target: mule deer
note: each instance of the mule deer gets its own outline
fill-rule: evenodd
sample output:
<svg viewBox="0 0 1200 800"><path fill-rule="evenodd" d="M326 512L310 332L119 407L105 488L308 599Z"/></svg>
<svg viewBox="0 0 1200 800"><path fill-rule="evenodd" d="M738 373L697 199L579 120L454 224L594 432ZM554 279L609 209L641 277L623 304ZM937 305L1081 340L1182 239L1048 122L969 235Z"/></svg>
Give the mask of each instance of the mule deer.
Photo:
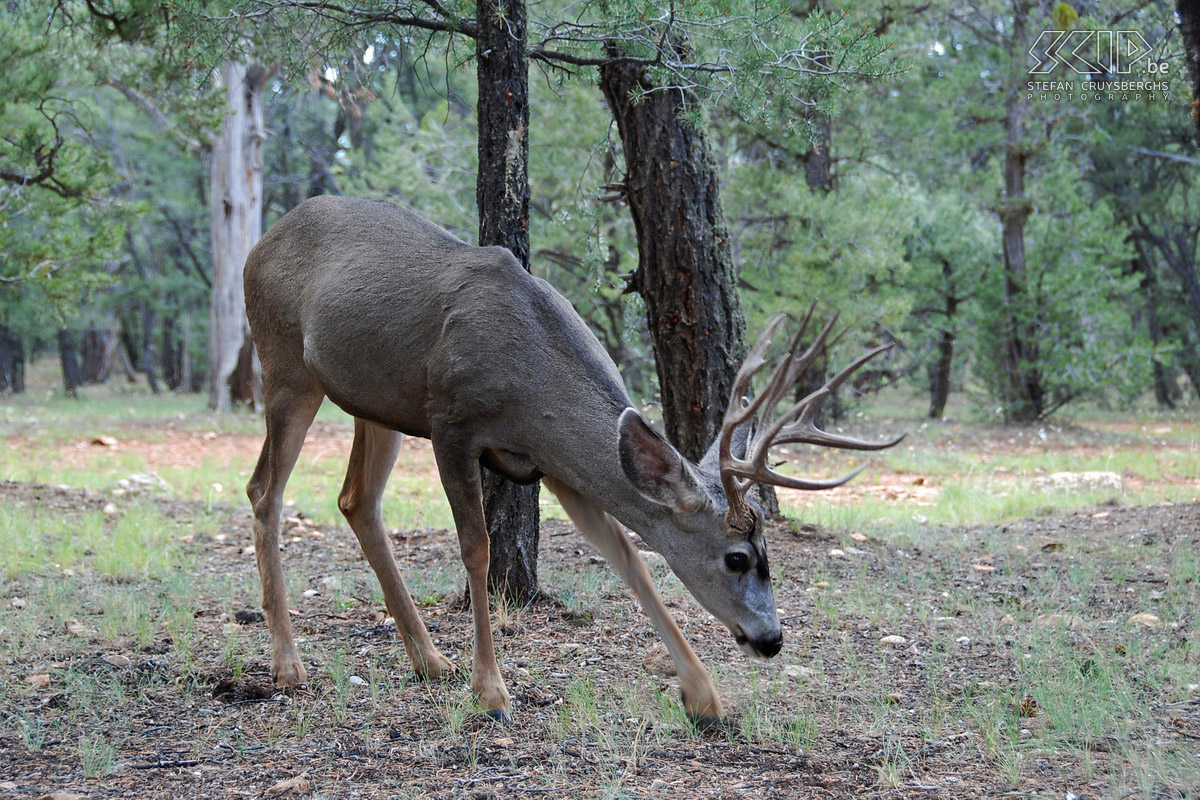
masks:
<svg viewBox="0 0 1200 800"><path fill-rule="evenodd" d="M403 435L429 438L454 519L471 596L474 636L471 686L483 711L507 719L511 704L497 665L486 597L489 547L481 500L481 463L519 483L542 479L580 530L631 587L669 649L679 675L685 709L695 719L719 718L722 709L714 684L657 595L644 562L621 526L630 528L661 555L703 606L729 629L743 650L753 656L772 658L783 646L762 533L762 514L746 494L753 481L808 489L829 488L849 479L815 482L779 475L765 463L770 446L789 441L864 449L891 446L827 434L811 425L812 412L854 369L883 348L868 353L773 423L774 407L807 365L831 328L829 324L807 352L797 355L799 336L757 400L743 402L778 318L742 366L721 436L699 464L689 463L635 411L615 365L571 305L545 282L527 273L506 248L470 246L411 211L375 199L311 198L284 216L250 253L244 271L247 312L262 364L266 418L266 439L247 491L254 508L255 550L272 644L271 675L280 686L302 686L308 681L292 637L278 542L283 491L315 414L326 396L355 418L352 450L339 504L380 582L387 606L417 674L435 678L453 667L434 645L403 582L381 520L381 498ZM752 436L751 416L765 420Z"/></svg>

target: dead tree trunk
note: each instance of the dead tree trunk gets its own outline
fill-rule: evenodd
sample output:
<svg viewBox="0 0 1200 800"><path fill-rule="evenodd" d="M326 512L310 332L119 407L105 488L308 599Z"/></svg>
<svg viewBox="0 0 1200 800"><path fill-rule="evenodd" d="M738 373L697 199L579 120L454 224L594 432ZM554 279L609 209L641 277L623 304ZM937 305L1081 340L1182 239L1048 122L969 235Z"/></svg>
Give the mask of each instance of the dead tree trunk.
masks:
<svg viewBox="0 0 1200 800"><path fill-rule="evenodd" d="M480 219L480 244L506 246L528 270L530 257L529 228L528 141L529 112L525 0L477 0L478 33L476 43L478 87L478 148L477 201ZM488 589L516 602L528 602L539 594L537 567L539 535L538 485L520 486L484 469L484 507L491 544Z"/></svg>
<svg viewBox="0 0 1200 800"><path fill-rule="evenodd" d="M210 192L213 266L209 356L210 406L219 411L229 411L234 402L252 402L258 408L261 393L245 310L242 272L247 254L261 235L262 171L262 152L266 134L263 121L262 88L269 74L262 68L229 61L220 69L218 81L226 94L228 113L212 146ZM239 362L250 365L239 370Z"/></svg>

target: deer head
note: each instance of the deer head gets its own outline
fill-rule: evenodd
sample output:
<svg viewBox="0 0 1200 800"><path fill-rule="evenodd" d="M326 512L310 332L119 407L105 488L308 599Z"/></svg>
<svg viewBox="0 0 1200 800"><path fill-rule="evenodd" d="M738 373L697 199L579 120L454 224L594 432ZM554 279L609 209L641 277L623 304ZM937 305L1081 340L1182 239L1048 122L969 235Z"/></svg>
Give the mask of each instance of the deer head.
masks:
<svg viewBox="0 0 1200 800"><path fill-rule="evenodd" d="M756 483L807 490L831 489L853 478L862 468L834 480L811 480L782 475L767 464L771 448L779 444L802 443L861 450L880 450L897 444L904 436L880 443L827 433L812 422L822 402L862 365L891 346L887 344L868 351L828 380L823 386L776 416L776 407L823 348L837 317L831 319L802 353L799 348L813 313L812 307L759 395L749 398L753 377L766 366L765 353L784 316L775 316L738 371L720 434L698 465L688 461L654 431L636 411L627 408L620 420L620 458L625 474L643 496L670 511L669 526L645 525L638 529L648 543L662 553L674 571L703 606L729 628L739 646L747 655L770 658L781 649L782 637L773 594L763 530L764 513L749 489Z"/></svg>

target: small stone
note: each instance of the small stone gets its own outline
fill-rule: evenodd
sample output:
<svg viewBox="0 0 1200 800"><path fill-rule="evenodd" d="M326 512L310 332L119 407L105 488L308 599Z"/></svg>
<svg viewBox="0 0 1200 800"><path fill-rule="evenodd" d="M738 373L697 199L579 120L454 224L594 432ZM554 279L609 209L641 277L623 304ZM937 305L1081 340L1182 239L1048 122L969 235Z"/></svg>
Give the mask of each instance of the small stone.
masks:
<svg viewBox="0 0 1200 800"><path fill-rule="evenodd" d="M97 435L91 442L92 446L109 447L114 447L118 444L118 440L114 437L109 435Z"/></svg>
<svg viewBox="0 0 1200 800"><path fill-rule="evenodd" d="M111 502L104 504L102 511L106 516L111 516L117 514L117 508L115 504Z"/></svg>
<svg viewBox="0 0 1200 800"><path fill-rule="evenodd" d="M265 620L265 615L262 611L255 609L241 609L234 612L233 616L236 623L243 625L263 623Z"/></svg>
<svg viewBox="0 0 1200 800"><path fill-rule="evenodd" d="M814 669L808 667L796 665L789 665L784 668L784 673L789 677L799 682L803 683L812 679L816 674Z"/></svg>
<svg viewBox="0 0 1200 800"><path fill-rule="evenodd" d="M218 482L214 482L210 485L214 493L219 494L223 492L223 485Z"/></svg>
<svg viewBox="0 0 1200 800"><path fill-rule="evenodd" d="M896 647L901 647L907 644L908 640L904 637L899 635L888 635L881 638L878 642L882 645Z"/></svg>
<svg viewBox="0 0 1200 800"><path fill-rule="evenodd" d="M977 563L972 565L972 567L975 571L987 573L994 572L996 567L986 564L981 564Z"/></svg>
<svg viewBox="0 0 1200 800"><path fill-rule="evenodd" d="M1133 614L1127 621L1127 624L1152 629L1157 629L1163 624L1157 615L1146 612Z"/></svg>
<svg viewBox="0 0 1200 800"><path fill-rule="evenodd" d="M851 534L850 538L855 541L861 543L868 541L868 537L862 533L856 532Z"/></svg>
<svg viewBox="0 0 1200 800"><path fill-rule="evenodd" d="M666 790L668 786L667 782L660 778L653 780L650 786L651 791L659 792Z"/></svg>
<svg viewBox="0 0 1200 800"><path fill-rule="evenodd" d="M103 660L107 663L115 667L122 668L128 667L131 663L131 659L123 655L117 654L108 654L103 656Z"/></svg>
<svg viewBox="0 0 1200 800"><path fill-rule="evenodd" d="M890 693L886 695L886 700L891 704L899 704L903 701L904 697L901 693Z"/></svg>
<svg viewBox="0 0 1200 800"><path fill-rule="evenodd" d="M367 685L367 681L361 677L357 675L351 675L349 678L349 683L356 686L363 686Z"/></svg>
<svg viewBox="0 0 1200 800"><path fill-rule="evenodd" d="M69 634L82 637L91 635L92 631L77 620L73 619L70 619L65 622L64 627Z"/></svg>
<svg viewBox="0 0 1200 800"><path fill-rule="evenodd" d="M960 636L955 640L958 645L963 646L969 646L971 642L970 638L966 636Z"/></svg>
<svg viewBox="0 0 1200 800"><path fill-rule="evenodd" d="M311 783L304 774L296 777L285 779L278 782L266 790L264 794L268 797L272 797L286 795L299 795L311 793Z"/></svg>
<svg viewBox="0 0 1200 800"><path fill-rule="evenodd" d="M846 551L840 548L834 548L828 551L828 556L832 558L844 558L847 556Z"/></svg>
<svg viewBox="0 0 1200 800"><path fill-rule="evenodd" d="M303 597L307 598L311 598L319 595L321 593L317 590L313 589L308 589L303 592Z"/></svg>
<svg viewBox="0 0 1200 800"><path fill-rule="evenodd" d="M25 680L30 686L39 689L48 687L51 681L51 676L46 673L40 673L27 676Z"/></svg>
<svg viewBox="0 0 1200 800"><path fill-rule="evenodd" d="M10 605L14 608L20 609L27 607L27 602L24 598L20 597L15 597L10 601Z"/></svg>

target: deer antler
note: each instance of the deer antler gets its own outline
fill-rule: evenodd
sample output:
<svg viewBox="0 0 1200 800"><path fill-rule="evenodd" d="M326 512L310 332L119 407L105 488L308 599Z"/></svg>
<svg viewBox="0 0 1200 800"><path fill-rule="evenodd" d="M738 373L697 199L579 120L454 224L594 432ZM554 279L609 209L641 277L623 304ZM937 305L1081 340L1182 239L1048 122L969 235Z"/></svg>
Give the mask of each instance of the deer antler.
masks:
<svg viewBox="0 0 1200 800"><path fill-rule="evenodd" d="M859 450L879 450L893 446L904 438L903 434L890 441L879 443L829 433L818 428L813 420L822 402L866 362L893 346L889 343L871 349L844 368L818 389L802 399L772 422L776 406L821 351L837 319L836 313L803 353L797 354L804 334L815 310L815 302L808 311L782 359L772 372L761 394L752 400L746 397L753 378L766 364L764 354L775 332L786 316L780 313L770 321L763 335L747 356L735 379L730 402L724 417L719 444L719 460L721 479L728 501L727 519L732 528L745 530L751 517L745 498L750 486L755 482L796 489L815 490L837 487L855 477L865 466L841 478L822 481L807 480L783 475L771 469L767 462L770 447L787 443L804 443ZM731 453L734 430L749 421L756 413L761 422L747 445L744 457L738 458Z"/></svg>

